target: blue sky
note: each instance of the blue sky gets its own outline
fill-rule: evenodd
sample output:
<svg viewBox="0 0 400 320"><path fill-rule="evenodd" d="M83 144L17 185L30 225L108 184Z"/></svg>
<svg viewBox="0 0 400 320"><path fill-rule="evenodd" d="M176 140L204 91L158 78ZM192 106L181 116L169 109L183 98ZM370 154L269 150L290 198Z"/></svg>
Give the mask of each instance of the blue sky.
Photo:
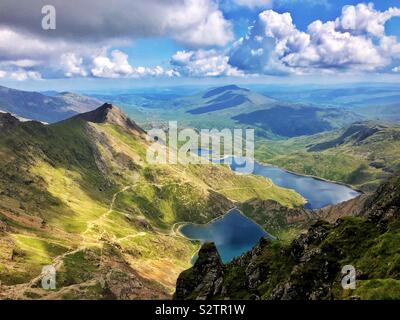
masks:
<svg viewBox="0 0 400 320"><path fill-rule="evenodd" d="M42 14L43 0L22 1L17 4L11 0L2 0L0 4L0 84L24 88L65 87L128 86L167 84L218 83L230 82L241 83L264 83L273 82L292 83L348 81L376 81L397 82L400 78L400 1L388 0L370 2L338 0L160 0L135 1L121 0L110 3L104 0L86 0L79 8L61 0L50 0L45 2L55 8L56 30L43 30L41 23L46 14Z"/></svg>

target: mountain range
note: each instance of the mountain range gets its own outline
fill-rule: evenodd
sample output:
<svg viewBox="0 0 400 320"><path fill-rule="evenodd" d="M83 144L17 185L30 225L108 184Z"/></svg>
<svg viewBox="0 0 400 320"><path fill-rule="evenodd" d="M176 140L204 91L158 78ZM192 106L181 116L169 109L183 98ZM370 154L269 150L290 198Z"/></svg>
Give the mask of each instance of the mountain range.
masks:
<svg viewBox="0 0 400 320"><path fill-rule="evenodd" d="M99 106L102 102L100 100L93 98L68 92L56 93L52 92L47 95L37 92L23 91L0 86L0 111L7 112L19 117L43 122L52 123L66 119L76 114L92 110Z"/></svg>
<svg viewBox="0 0 400 320"><path fill-rule="evenodd" d="M106 97L112 101L118 103L122 102L125 111L136 119L144 126L163 123L169 120L179 122L181 126L193 127L198 129L205 128L214 128L219 129L236 127L241 128L253 127L258 137L278 139L314 134L339 128L364 119L364 117L350 110L334 107L324 108L307 104L302 104L287 102L281 99L276 99L236 85L229 85L200 91L194 94L189 94L185 92L184 96L174 98L170 92L169 99L152 97L145 93L131 96L125 94ZM94 95L102 100L104 95Z"/></svg>

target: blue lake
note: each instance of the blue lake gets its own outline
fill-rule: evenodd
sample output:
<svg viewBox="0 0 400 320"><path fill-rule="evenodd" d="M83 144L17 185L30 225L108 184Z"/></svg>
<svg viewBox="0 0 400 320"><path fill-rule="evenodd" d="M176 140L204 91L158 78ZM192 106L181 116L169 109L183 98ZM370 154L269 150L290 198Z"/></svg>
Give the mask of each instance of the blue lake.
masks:
<svg viewBox="0 0 400 320"><path fill-rule="evenodd" d="M244 157L233 157L231 156L224 159L210 160L217 163L224 163L229 164L232 170L237 172L248 173L247 169L250 168L252 169L251 173L255 175L267 177L273 181L273 183L281 187L292 189L301 195L307 200L307 204L304 206L308 209L319 209L329 205L337 204L357 197L361 193L347 186L311 177L295 174L274 166L261 164L255 161L243 158ZM198 154L209 158L211 154L209 151L199 150ZM249 162L251 162L252 166L248 166Z"/></svg>
<svg viewBox="0 0 400 320"><path fill-rule="evenodd" d="M180 232L189 239L214 242L219 252L223 262L229 262L234 258L251 249L262 237L272 238L269 234L264 231L260 226L240 213L240 211L236 209L232 209L222 217L204 225L191 224L187 224L180 228Z"/></svg>
<svg viewBox="0 0 400 320"><path fill-rule="evenodd" d="M319 209L326 206L340 203L351 199L357 197L360 193L347 186L314 178L291 173L274 166L260 164L251 160L238 157L227 157L226 159L209 159L214 162L229 164L233 171L244 173L250 167L252 174L266 177L272 180L276 185L294 190L304 197L307 201L306 208L311 209ZM216 242L215 243L223 261L227 262L247 251L257 244L261 237L267 237L271 238L261 227L251 220L242 215L238 210L233 209L221 218L205 225L186 224L180 230L182 234L188 238L195 240ZM197 154L210 158L212 153L206 150L198 150ZM248 165L247 161L252 161L251 166Z"/></svg>

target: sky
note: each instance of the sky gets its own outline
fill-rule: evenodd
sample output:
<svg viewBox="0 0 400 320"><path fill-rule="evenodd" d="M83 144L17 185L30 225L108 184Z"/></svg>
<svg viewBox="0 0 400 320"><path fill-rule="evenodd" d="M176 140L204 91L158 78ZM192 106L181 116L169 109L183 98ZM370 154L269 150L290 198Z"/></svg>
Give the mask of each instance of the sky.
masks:
<svg viewBox="0 0 400 320"><path fill-rule="evenodd" d="M78 1L50 0L0 0L0 85L22 88L60 89L67 87L90 89L105 87L117 87L217 83L317 83L369 81L400 82L400 0L383 0L367 2L344 0L95 0Z"/></svg>

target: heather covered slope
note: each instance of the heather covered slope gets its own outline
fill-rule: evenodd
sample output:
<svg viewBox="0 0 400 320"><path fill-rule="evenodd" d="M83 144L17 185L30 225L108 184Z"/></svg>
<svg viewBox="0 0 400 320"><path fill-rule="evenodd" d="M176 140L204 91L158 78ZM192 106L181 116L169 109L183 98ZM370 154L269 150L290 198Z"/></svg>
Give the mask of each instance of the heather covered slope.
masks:
<svg viewBox="0 0 400 320"><path fill-rule="evenodd" d="M146 160L147 142L144 131L114 106L106 104L96 110L53 125L44 125L38 122L20 122L10 115L0 113L0 158L3 164L0 169L0 298L44 298L67 299L86 298L93 299L106 298L129 299L158 298L168 297L172 293L178 273L190 266L190 258L197 249L197 245L175 234L174 224L186 221L204 223L220 215L233 206L235 201L245 201L251 198L272 199L286 206L299 206L305 201L295 192L277 187L265 178L236 175L225 166L209 165L149 165ZM53 291L40 290L40 273L43 265L54 264L57 270L57 289Z"/></svg>
<svg viewBox="0 0 400 320"><path fill-rule="evenodd" d="M307 233L301 235L289 244L279 241L262 240L253 250L236 259L227 265L223 265L213 244L205 244L199 252L199 258L193 268L182 273L177 282L175 299L258 299L289 300L332 299L400 299L400 177L393 177L379 188L375 193L367 198L359 199L360 208L358 216L340 218L333 224L321 220L313 224ZM341 271L345 265L353 265L356 270L356 290L344 290L341 285L342 276ZM338 210L344 209L339 205Z"/></svg>

